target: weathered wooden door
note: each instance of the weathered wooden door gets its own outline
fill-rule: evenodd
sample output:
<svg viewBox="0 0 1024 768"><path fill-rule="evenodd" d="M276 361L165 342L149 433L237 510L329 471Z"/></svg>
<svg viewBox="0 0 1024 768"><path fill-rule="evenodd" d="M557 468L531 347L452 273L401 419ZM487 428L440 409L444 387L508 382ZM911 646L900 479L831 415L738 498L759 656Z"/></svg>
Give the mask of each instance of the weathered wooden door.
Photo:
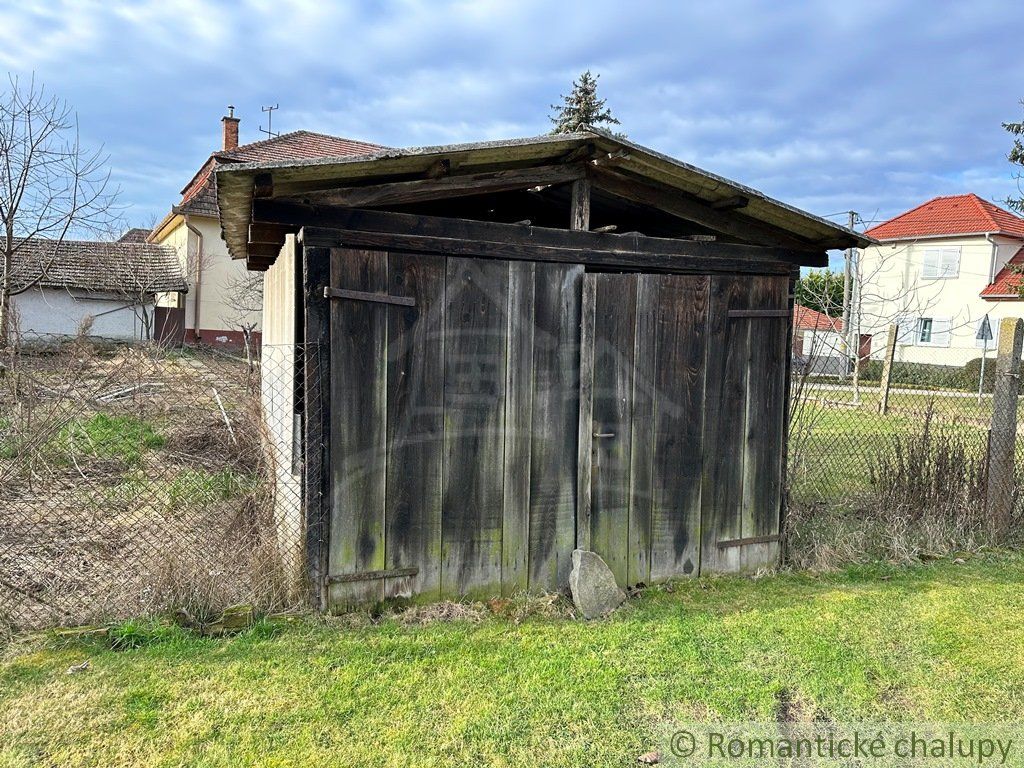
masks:
<svg viewBox="0 0 1024 768"><path fill-rule="evenodd" d="M623 585L716 571L738 570L772 562L777 554L781 499L783 422L787 319L787 278L755 276L707 276L589 273L585 276L582 311L578 545L600 553Z"/></svg>
<svg viewBox="0 0 1024 768"><path fill-rule="evenodd" d="M584 282L581 372L580 484L581 492L580 546L588 546L602 555L623 585L698 573L699 566L699 538L708 283L707 276L589 273Z"/></svg>
<svg viewBox="0 0 1024 768"><path fill-rule="evenodd" d="M579 311L582 266L334 248L330 257L330 443L329 456L331 529L328 557L329 605L335 608L394 596L491 596L527 588L554 589L566 582L574 533Z"/></svg>
<svg viewBox="0 0 1024 768"><path fill-rule="evenodd" d="M791 310L788 298L789 282L787 277L749 276L713 277L710 290L705 422L705 454L701 510L701 566L704 572L750 570L777 562L781 516L785 425L786 378Z"/></svg>

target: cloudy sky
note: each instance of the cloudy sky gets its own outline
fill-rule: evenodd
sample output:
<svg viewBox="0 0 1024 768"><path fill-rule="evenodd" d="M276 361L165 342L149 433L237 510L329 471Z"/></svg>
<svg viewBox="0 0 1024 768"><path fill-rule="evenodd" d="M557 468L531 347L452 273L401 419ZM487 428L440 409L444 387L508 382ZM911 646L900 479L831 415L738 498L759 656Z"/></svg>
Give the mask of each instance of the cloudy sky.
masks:
<svg viewBox="0 0 1024 768"><path fill-rule="evenodd" d="M285 0L215 3L188 0L40 2L4 0L0 14L0 64L11 73L34 75L76 107L86 141L104 145L133 223L145 225L166 212L189 177L219 143L219 119L229 102L237 106L243 141L260 139L261 106L278 102L274 130L310 129L399 147L533 135L547 131L549 107L584 68L601 73L601 90L630 138L824 216L855 209L868 222L891 216L936 195L972 191L999 202L1018 190L1005 156L1010 144L1000 122L1021 118L1024 78L1021 35L1024 7L1020 0L807 2L635 2L526 0L461 2Z"/></svg>

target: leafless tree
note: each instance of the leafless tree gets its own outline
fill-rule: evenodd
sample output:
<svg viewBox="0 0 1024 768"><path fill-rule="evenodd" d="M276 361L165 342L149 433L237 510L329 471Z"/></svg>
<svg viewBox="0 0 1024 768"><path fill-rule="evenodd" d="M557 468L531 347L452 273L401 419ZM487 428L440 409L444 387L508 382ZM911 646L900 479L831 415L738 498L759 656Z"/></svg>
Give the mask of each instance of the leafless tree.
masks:
<svg viewBox="0 0 1024 768"><path fill-rule="evenodd" d="M843 360L842 379L852 368L851 384L854 390L853 402L860 402L860 371L872 352L868 349L861 350L860 339L862 334L868 333L874 336L883 333L893 324L906 328L907 322L927 311L936 299L927 299L920 289L920 282L915 275L908 274L904 268L907 252L907 245L894 248L875 248L869 261L865 259L862 251L855 256L852 271L853 278L850 299L849 324L832 338L816 333L812 336L811 350L805 353L804 374L811 374L821 369L821 358L828 357ZM829 306L835 301L823 291L816 299L821 306ZM804 287L804 291L813 289L808 282Z"/></svg>
<svg viewBox="0 0 1024 768"><path fill-rule="evenodd" d="M0 98L0 226L4 227L0 239L0 349L9 344L11 297L30 289L44 279L49 266L57 259L61 244L70 236L92 233L107 226L113 216L117 190L111 187L106 155L101 150L89 151L81 145L77 116L68 104L31 78L27 83L9 75L9 88ZM43 241L48 251L41 268L25 279L19 279L15 266L19 249L26 243Z"/></svg>
<svg viewBox="0 0 1024 768"><path fill-rule="evenodd" d="M246 357L251 367L254 357L253 334L259 323L263 302L263 273L244 271L228 279L225 294L230 311L227 317L232 324L241 330L245 347Z"/></svg>

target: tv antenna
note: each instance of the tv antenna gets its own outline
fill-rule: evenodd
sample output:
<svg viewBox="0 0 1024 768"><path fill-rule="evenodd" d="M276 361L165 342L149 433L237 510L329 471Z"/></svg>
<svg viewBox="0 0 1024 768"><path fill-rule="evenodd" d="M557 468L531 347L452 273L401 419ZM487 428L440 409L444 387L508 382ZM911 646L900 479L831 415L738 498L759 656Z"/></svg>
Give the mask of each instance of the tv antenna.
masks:
<svg viewBox="0 0 1024 768"><path fill-rule="evenodd" d="M272 112L280 108L278 103L271 106L262 106L261 111L268 114L268 122L266 130L262 126L258 129L269 137L275 137L280 135L279 132L273 132L272 127Z"/></svg>

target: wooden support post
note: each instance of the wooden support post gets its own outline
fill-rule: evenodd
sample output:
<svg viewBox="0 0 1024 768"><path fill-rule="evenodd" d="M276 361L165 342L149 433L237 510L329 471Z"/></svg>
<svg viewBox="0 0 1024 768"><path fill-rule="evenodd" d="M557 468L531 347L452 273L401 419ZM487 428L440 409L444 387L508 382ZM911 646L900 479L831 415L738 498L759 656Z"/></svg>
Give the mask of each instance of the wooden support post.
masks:
<svg viewBox="0 0 1024 768"><path fill-rule="evenodd" d="M323 610L327 610L325 581L328 571L328 553L330 534L330 462L329 449L330 427L330 321L328 300L323 297L321 286L329 282L329 250L297 244L295 258L302 261L302 284L296 288L296 301L304 300L303 337L304 435L303 439L305 471L303 481L306 528L306 550L308 587L312 604Z"/></svg>
<svg viewBox="0 0 1024 768"><path fill-rule="evenodd" d="M596 304L596 274L585 274L583 278L580 335L580 391L577 476L576 548L589 549L591 545L591 503L592 475L594 340Z"/></svg>
<svg viewBox="0 0 1024 768"><path fill-rule="evenodd" d="M588 231L590 226L591 190L590 179L582 178L572 182L571 203L571 214L570 229Z"/></svg>
<svg viewBox="0 0 1024 768"><path fill-rule="evenodd" d="M998 339L998 353L993 398L993 411L988 443L987 515L992 534L997 537L1004 536L1008 531L1010 523L1014 490L1015 446L1016 442L1018 399L1020 388L1020 364L1024 334L1024 321L1018 318L1004 318L1001 322Z"/></svg>
<svg viewBox="0 0 1024 768"><path fill-rule="evenodd" d="M887 415L889 404L889 396L893 364L895 353L895 349L899 332L899 326L896 324L891 324L888 329L888 336L880 383L880 394L878 406L878 410L881 415Z"/></svg>

